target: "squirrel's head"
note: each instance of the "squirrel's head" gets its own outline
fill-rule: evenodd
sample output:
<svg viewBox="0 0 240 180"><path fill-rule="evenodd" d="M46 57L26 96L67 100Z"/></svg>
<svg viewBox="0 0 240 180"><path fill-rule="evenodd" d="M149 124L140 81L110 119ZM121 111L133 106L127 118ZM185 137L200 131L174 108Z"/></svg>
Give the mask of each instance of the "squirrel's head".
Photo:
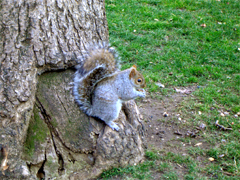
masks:
<svg viewBox="0 0 240 180"><path fill-rule="evenodd" d="M136 87L138 88L142 88L146 87L146 83L144 78L142 74L137 71L136 66L137 65L133 65L131 68L131 73L130 71L129 77L133 82Z"/></svg>

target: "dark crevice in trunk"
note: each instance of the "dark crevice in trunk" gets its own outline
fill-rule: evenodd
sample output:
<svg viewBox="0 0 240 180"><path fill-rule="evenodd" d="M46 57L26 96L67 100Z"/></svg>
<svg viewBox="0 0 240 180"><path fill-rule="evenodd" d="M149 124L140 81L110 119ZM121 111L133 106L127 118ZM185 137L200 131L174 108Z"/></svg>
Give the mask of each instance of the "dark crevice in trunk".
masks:
<svg viewBox="0 0 240 180"><path fill-rule="evenodd" d="M31 163L28 163L26 162L27 167L30 173L31 173Z"/></svg>
<svg viewBox="0 0 240 180"><path fill-rule="evenodd" d="M45 178L45 174L44 167L45 163L47 160L46 155L46 151L45 154L45 159L42 164L36 175L38 179L39 177L40 180L44 180Z"/></svg>
<svg viewBox="0 0 240 180"><path fill-rule="evenodd" d="M54 148L58 158L58 162L59 166L58 171L59 175L62 175L64 170L64 162L63 157L59 150L57 148L54 138L54 136L50 130L51 134L51 135L53 143Z"/></svg>
<svg viewBox="0 0 240 180"><path fill-rule="evenodd" d="M64 168L64 161L62 156L58 150L58 154L57 152L59 166L58 171L59 175L62 175L65 169Z"/></svg>

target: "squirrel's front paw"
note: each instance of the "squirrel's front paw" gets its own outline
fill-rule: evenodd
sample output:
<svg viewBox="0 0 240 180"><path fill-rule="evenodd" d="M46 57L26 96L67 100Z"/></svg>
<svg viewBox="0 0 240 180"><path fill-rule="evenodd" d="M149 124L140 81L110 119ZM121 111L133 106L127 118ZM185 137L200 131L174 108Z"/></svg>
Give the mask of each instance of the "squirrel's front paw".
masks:
<svg viewBox="0 0 240 180"><path fill-rule="evenodd" d="M146 91L143 89L140 90L142 91L138 90L139 96L139 97L144 98L146 97Z"/></svg>
<svg viewBox="0 0 240 180"><path fill-rule="evenodd" d="M146 92L144 92L141 97L144 98L146 97Z"/></svg>

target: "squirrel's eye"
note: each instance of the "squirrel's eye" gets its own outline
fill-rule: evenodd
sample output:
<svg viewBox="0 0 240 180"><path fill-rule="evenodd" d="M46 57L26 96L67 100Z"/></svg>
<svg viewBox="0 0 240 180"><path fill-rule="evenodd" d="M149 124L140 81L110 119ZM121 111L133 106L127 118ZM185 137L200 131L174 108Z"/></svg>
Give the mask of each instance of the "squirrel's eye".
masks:
<svg viewBox="0 0 240 180"><path fill-rule="evenodd" d="M142 82L142 79L138 79L138 82Z"/></svg>

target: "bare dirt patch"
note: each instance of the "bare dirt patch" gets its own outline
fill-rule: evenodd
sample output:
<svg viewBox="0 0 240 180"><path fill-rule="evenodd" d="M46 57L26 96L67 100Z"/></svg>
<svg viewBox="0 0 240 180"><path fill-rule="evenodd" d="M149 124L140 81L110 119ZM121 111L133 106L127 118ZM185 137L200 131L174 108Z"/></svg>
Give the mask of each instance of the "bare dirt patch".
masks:
<svg viewBox="0 0 240 180"><path fill-rule="evenodd" d="M138 104L139 109L143 117L145 124L147 128L147 140L149 147L153 146L156 148L166 148L170 142L175 143L184 147L183 143L180 143L179 138L189 136L198 141L202 140L201 139L201 127L193 127L188 123L186 118L183 119L184 114L180 113L178 108L182 105L182 101L187 101L191 95L189 92L188 94L182 93L176 93L168 97L165 97L161 99L156 99L150 98L139 101ZM191 91L195 91L193 87Z"/></svg>
<svg viewBox="0 0 240 180"><path fill-rule="evenodd" d="M204 141L203 135L205 128L204 124L199 124L199 126L193 126L191 122L190 124L188 119L179 109L182 105L183 101L187 101L193 97L192 93L197 87L191 87L189 88L176 88L181 91L176 91L173 95L164 97L160 99L154 98L149 98L142 100L137 101L138 106L145 124L147 131L146 135L148 148L150 150L154 150L162 152L170 152L184 156L188 156L188 147L198 147L204 149L208 149L210 144ZM174 170L178 176L178 179L182 179L186 173L187 169L182 164L173 163ZM197 156L195 157L196 161L201 162L199 166L204 166L208 162L207 157ZM153 178L160 179L162 173L158 171L153 172Z"/></svg>

